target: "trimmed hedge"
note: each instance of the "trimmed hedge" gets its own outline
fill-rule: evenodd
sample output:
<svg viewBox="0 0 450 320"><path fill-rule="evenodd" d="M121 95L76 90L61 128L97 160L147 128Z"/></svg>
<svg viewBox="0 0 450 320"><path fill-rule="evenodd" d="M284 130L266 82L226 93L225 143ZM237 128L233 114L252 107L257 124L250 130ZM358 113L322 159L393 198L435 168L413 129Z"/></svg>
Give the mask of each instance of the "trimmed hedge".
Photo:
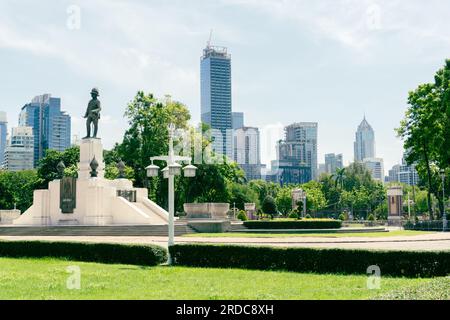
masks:
<svg viewBox="0 0 450 320"><path fill-rule="evenodd" d="M405 231L406 230L425 231L442 231L443 229L443 222L442 220L439 220L435 221L419 221L415 223L410 221L406 222L404 226ZM449 231L450 233L450 222L447 222L447 231Z"/></svg>
<svg viewBox="0 0 450 320"><path fill-rule="evenodd" d="M338 220L328 219L313 219L309 220L287 221L245 221L244 226L250 229L338 229L342 227L342 221Z"/></svg>
<svg viewBox="0 0 450 320"><path fill-rule="evenodd" d="M176 245L169 248L174 265L197 267L254 269L259 270L277 270L308 273L331 274L367 274L367 267L374 265L380 267L382 276L426 277L445 276L450 274L450 251L435 252L387 251L328 249L263 247L247 246L215 245Z"/></svg>
<svg viewBox="0 0 450 320"><path fill-rule="evenodd" d="M115 264L124 264L154 266L166 262L169 254L165 248L153 245L133 245L119 244L97 243L59 242L35 241L0 241L0 257L23 258L40 258L45 257L60 258L69 260Z"/></svg>

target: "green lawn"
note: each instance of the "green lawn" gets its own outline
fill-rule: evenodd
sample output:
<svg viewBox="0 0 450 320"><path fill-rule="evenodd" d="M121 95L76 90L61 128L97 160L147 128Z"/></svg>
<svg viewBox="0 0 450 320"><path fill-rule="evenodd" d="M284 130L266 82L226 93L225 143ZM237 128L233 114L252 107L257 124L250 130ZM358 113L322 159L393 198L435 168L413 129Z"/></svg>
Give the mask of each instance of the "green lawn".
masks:
<svg viewBox="0 0 450 320"><path fill-rule="evenodd" d="M0 299L226 299L369 299L401 288L426 284L431 280L394 278L382 278L380 290L368 290L366 286L367 276L318 275L277 272L252 271L231 269L205 269L161 266L157 267L143 267L127 265L109 265L49 259L20 259L0 258ZM66 288L66 282L70 274L65 271L68 266L78 266L81 271L81 290L70 290Z"/></svg>
<svg viewBox="0 0 450 320"><path fill-rule="evenodd" d="M276 238L299 237L338 238L349 237L367 237L371 238L384 237L412 236L434 233L433 232L400 230L399 231L381 232L353 233L298 233L278 234L250 233L203 233L187 234L183 237L195 237L216 238L220 237L229 238Z"/></svg>
<svg viewBox="0 0 450 320"><path fill-rule="evenodd" d="M403 287L378 296L373 300L450 300L450 276L445 278L437 278L431 281L422 284L418 284L410 286Z"/></svg>

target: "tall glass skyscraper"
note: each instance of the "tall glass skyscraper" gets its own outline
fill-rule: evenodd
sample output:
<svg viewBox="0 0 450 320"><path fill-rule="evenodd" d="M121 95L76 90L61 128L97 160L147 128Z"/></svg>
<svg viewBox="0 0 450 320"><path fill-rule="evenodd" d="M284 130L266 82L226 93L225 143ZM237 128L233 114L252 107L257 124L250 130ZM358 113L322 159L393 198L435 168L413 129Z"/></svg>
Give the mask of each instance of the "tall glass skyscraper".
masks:
<svg viewBox="0 0 450 320"><path fill-rule="evenodd" d="M221 47L214 47L209 45L203 50L203 54L201 58L201 118L202 122L207 124L211 127L214 139L213 147L217 153L225 155L232 159L232 105L231 82L231 56L227 53L227 48Z"/></svg>
<svg viewBox="0 0 450 320"><path fill-rule="evenodd" d="M356 134L356 139L354 143L354 157L356 162L363 162L367 158L375 158L375 136L374 131L370 125L367 121L365 117L361 123L358 127Z"/></svg>
<svg viewBox="0 0 450 320"><path fill-rule="evenodd" d="M71 117L66 113L61 110L61 98L54 98L49 94L45 94L36 97L28 104L23 107L19 117L19 126L32 127L34 139L34 166L37 166L39 160L43 158L47 149L53 149L59 151L63 151L71 146Z"/></svg>
<svg viewBox="0 0 450 320"><path fill-rule="evenodd" d="M4 161L4 155L7 142L7 117L5 112L1 111L0 112L0 167L1 167Z"/></svg>

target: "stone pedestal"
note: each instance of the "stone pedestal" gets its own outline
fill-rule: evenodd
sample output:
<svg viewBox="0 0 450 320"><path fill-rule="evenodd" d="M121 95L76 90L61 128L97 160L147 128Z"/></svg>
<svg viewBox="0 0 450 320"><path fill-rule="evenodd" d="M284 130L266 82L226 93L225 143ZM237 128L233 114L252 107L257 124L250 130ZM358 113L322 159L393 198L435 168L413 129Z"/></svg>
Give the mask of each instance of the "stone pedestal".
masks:
<svg viewBox="0 0 450 320"><path fill-rule="evenodd" d="M390 225L397 226L401 225L402 216L403 212L403 192L401 186L394 186L389 188L387 192L388 204L388 224Z"/></svg>
<svg viewBox="0 0 450 320"><path fill-rule="evenodd" d="M94 138L87 139L82 139L80 147L80 161L78 169L78 178L82 180L90 178L90 172L91 170L90 165L91 161L95 158L99 164L99 166L97 170L98 174L97 178L104 178L104 173L105 165L103 161L103 149L102 144L100 139Z"/></svg>
<svg viewBox="0 0 450 320"><path fill-rule="evenodd" d="M184 210L186 214L186 219L228 219L227 213L230 209L230 205L227 203L184 203Z"/></svg>

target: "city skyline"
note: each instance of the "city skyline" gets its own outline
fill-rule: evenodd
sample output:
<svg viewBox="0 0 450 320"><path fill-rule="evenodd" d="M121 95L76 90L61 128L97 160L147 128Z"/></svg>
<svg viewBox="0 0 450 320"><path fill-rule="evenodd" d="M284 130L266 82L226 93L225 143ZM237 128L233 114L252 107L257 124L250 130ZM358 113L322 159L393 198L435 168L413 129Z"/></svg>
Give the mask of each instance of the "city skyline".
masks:
<svg viewBox="0 0 450 320"><path fill-rule="evenodd" d="M399 162L403 152L402 143L394 133L406 109L407 93L421 83L431 81L433 72L442 65L450 47L449 24L445 16L450 5L437 1L425 8L417 1L410 1L404 9L399 4L386 1L328 1L326 5L306 4L300 1L284 1L282 5L272 1L215 1L206 5L198 0L185 4L170 2L117 1L112 6L100 0L80 3L81 21L79 29L67 26L69 2L54 3L44 0L38 4L31 1L25 6L11 2L0 3L0 35L2 78L2 101L0 109L8 112L9 127L17 126L17 109L39 92L50 92L64 99L66 109L73 117L73 133L81 136L84 126L81 116L85 106L86 94L94 85L102 88L105 111L103 119L107 125L102 130L106 149L121 140L127 125L122 116L126 105L140 88L159 97L169 94L189 107L195 125L200 119L200 74L198 68L198 53L204 47L212 27L214 44L227 46L233 52L233 110L246 112L246 125L262 128L268 125L286 126L293 122L312 121L320 122L318 159L331 152L343 153L346 166L352 158L354 129L365 112L377 134L378 156L383 157L387 169ZM269 164L272 157L265 155L273 150L262 143L262 162ZM157 24L159 28L149 28L148 21ZM170 13L178 19L162 19ZM436 35L432 32L437 28L443 31ZM45 80L35 81L45 73ZM32 18L37 15L43 18L38 21ZM190 13L197 19L188 18ZM113 34L103 31L114 30Z"/></svg>

